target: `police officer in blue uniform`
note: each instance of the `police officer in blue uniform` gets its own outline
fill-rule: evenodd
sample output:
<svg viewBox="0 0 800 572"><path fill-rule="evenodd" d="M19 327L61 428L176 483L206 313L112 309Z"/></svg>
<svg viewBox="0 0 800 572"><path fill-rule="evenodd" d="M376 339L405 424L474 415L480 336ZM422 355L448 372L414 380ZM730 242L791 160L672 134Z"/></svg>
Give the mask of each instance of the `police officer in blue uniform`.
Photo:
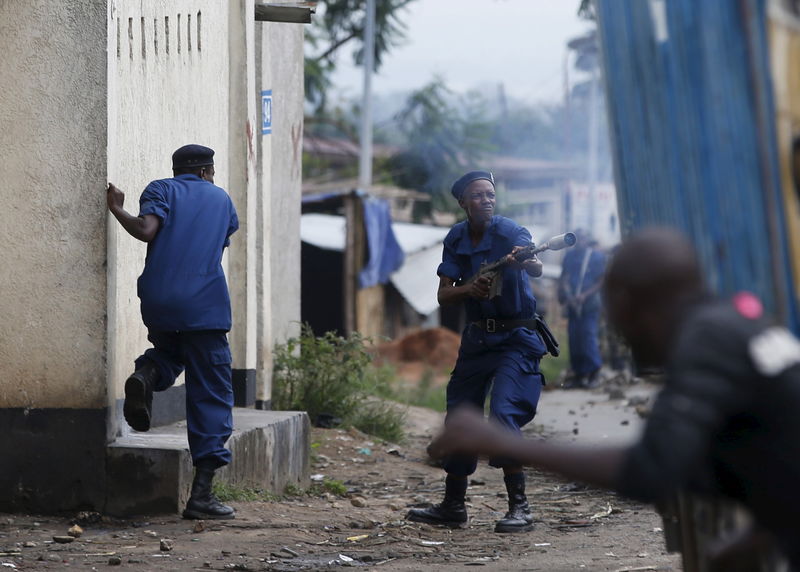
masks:
<svg viewBox="0 0 800 572"><path fill-rule="evenodd" d="M570 361L573 377L565 384L565 388L593 388L599 385L602 360L599 344L599 326L602 307L600 294L606 265L606 256L602 251L594 247L590 234L583 230L576 230L577 243L574 248L568 251L563 258L561 275L559 281L558 294L559 300L567 309Z"/></svg>
<svg viewBox="0 0 800 572"><path fill-rule="evenodd" d="M464 330L458 358L447 387L447 412L467 403L483 410L486 398L491 393L490 417L515 432L533 419L544 380L539 370L539 360L547 352L535 323L536 301L531 291L528 276L539 277L542 272L541 262L534 258L518 264L511 256L503 271L502 289L499 296L489 298L490 280L483 278L463 284L479 270L482 263L495 261L531 244L531 236L527 230L507 218L494 215L496 200L494 180L490 171L471 171L455 182L451 191L467 215L467 220L456 224L444 239L443 260L437 271L440 279L438 298L440 304L464 303L469 324ZM456 456L446 460L444 468L447 473L445 497L440 504L424 509L411 509L408 520L456 527L464 526L468 520L465 504L467 477L475 471L478 459L473 456ZM533 529L533 520L525 493L525 480L521 465L507 459L495 458L490 460L490 466L502 467L508 495L509 511L496 525L495 532L519 532Z"/></svg>
<svg viewBox="0 0 800 572"><path fill-rule="evenodd" d="M231 455L225 444L231 434L233 401L231 357L226 333L231 329L231 311L229 294L221 263L224 248L229 245L229 238L238 228L237 214L229 195L214 183L214 150L193 144L180 147L172 156L174 178L151 181L141 195L139 216L133 216L123 208L124 194L111 183L107 190L107 207L128 233L148 244L144 270L137 281L143 321L148 329L148 340L154 345L135 361L135 371L125 382L124 417L135 431L148 431L151 424L153 391L164 391L173 385L178 375L185 370L187 431L195 472L191 495L183 514L184 518L234 518L234 509L220 503L210 492L215 469L230 463Z"/></svg>

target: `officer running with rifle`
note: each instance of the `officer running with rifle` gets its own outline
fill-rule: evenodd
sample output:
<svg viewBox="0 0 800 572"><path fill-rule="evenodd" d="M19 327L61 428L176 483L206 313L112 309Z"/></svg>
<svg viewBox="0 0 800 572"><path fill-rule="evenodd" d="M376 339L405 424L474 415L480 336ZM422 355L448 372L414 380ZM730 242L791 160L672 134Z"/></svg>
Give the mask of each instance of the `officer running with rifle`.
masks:
<svg viewBox="0 0 800 572"><path fill-rule="evenodd" d="M447 387L447 411L466 404L482 409L491 391L490 416L503 426L515 432L534 418L544 379L539 369L539 361L549 351L538 329L544 327L536 312L536 301L529 285L529 276L538 277L542 275L542 265L535 255L522 261L513 256L531 245L531 234L508 218L494 215L496 198L493 174L485 171L471 171L453 183L451 192L467 215L467 220L457 223L444 239L443 260L438 269L439 280L438 297L440 305L464 303L469 323L463 333L458 358ZM468 478L477 468L477 456L457 455L445 459L446 487L444 501L426 509L411 509L407 520L462 528L468 521L465 500ZM490 466L503 468L508 497L509 511L495 526L495 532L521 532L533 529L533 519L525 493L525 480L521 465L515 461L500 457L490 459ZM501 259L503 263L486 270L485 263ZM557 346L550 336L552 351L557 352Z"/></svg>

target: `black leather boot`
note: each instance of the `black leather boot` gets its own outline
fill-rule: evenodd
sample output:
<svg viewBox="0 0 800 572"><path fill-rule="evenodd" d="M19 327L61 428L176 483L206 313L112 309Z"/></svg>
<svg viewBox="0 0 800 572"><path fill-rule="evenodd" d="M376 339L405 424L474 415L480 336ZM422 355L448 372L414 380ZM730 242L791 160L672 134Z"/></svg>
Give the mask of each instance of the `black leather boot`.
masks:
<svg viewBox="0 0 800 572"><path fill-rule="evenodd" d="M446 526L452 528L458 528L466 526L468 522L468 516L465 505L465 497L467 486L467 478L448 476L446 480L445 497L441 503L425 509L411 509L405 518L410 521Z"/></svg>
<svg viewBox="0 0 800 572"><path fill-rule="evenodd" d="M504 478L508 494L508 500L509 510L504 517L496 523L495 532L504 533L525 532L533 529L533 516L531 515L525 492L525 478L523 473L517 473L504 476Z"/></svg>
<svg viewBox="0 0 800 572"><path fill-rule="evenodd" d="M125 381L125 396L123 412L126 421L135 431L146 432L151 428L153 392L152 388L159 376L158 368L155 363L149 360L145 360L142 366L138 369Z"/></svg>
<svg viewBox="0 0 800 572"><path fill-rule="evenodd" d="M190 498L183 513L183 518L188 519L235 519L235 512L232 507L222 504L211 492L215 468L207 464L198 464L195 469L195 474L192 486Z"/></svg>

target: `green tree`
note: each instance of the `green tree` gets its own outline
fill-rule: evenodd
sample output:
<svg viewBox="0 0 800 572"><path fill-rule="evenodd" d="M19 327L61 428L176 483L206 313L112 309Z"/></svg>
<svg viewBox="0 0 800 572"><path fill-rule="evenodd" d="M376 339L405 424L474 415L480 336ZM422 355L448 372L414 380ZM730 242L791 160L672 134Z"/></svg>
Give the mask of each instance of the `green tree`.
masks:
<svg viewBox="0 0 800 572"><path fill-rule="evenodd" d="M344 46L355 46L353 53L355 63L360 65L363 60L363 39L365 23L365 10L366 0L326 0L319 3L321 9L306 32L305 83L306 100L318 110L324 109L327 102L327 93L331 86L331 76L336 67L336 58ZM406 26L402 19L402 10L414 0L376 0L375 70L379 69L386 55L395 47L401 44L405 38Z"/></svg>
<svg viewBox="0 0 800 572"><path fill-rule="evenodd" d="M432 207L441 210L454 210L453 202L449 195L450 184L466 169L480 167L480 162L493 148L487 136L489 124L486 120L486 103L481 97L473 93L462 96L457 95L447 88L441 78L436 78L424 87L411 93L404 108L397 114L395 126L405 136L406 148L391 158L387 166L398 185L428 193L432 196Z"/></svg>

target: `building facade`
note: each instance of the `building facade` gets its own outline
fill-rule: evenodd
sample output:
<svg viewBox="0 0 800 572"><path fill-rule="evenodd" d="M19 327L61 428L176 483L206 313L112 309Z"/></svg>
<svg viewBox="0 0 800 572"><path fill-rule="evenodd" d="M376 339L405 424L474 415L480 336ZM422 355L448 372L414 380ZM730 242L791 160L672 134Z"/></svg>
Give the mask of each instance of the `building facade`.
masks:
<svg viewBox="0 0 800 572"><path fill-rule="evenodd" d="M148 346L139 311L135 282L143 266L147 246L128 236L108 214L105 205L105 185L111 180L126 193L126 208L135 214L139 195L150 180L171 177L171 151L186 143L199 143L216 149L216 183L230 192L242 224L224 258L231 294L234 324L230 337L238 405L270 406L271 347L295 332L300 315L300 244L299 233L303 108L303 26L255 20L255 0L65 0L6 0L0 6L0 174L6 185L0 197L0 235L7 246L0 254L0 315L4 316L5 334L0 339L0 454L0 509L55 510L106 505L105 447L128 429L121 416L124 382L136 357ZM158 399L157 418L166 423L183 415L183 381Z"/></svg>

